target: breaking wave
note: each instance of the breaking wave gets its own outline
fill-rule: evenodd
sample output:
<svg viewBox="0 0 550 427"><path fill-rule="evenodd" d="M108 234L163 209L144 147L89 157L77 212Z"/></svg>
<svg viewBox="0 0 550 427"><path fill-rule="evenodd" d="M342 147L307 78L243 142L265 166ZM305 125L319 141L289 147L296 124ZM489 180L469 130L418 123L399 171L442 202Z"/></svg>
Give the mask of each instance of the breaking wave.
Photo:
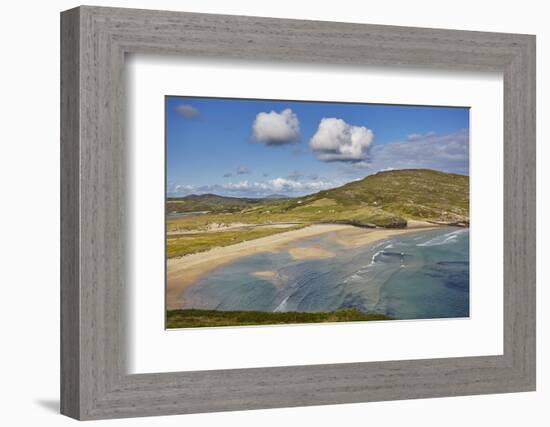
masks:
<svg viewBox="0 0 550 427"><path fill-rule="evenodd" d="M436 246L448 244L457 242L459 237L464 233L468 233L469 229L466 228L458 230L438 236L437 236L425 242L417 244L417 246L422 247Z"/></svg>

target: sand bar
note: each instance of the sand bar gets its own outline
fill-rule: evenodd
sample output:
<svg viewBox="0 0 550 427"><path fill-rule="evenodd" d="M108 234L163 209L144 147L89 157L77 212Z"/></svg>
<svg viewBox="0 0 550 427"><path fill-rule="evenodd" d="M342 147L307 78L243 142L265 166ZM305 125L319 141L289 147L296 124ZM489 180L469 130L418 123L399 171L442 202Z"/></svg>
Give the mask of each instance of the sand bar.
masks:
<svg viewBox="0 0 550 427"><path fill-rule="evenodd" d="M206 273L242 257L264 252L281 250L286 248L287 244L298 240L331 232L336 232L334 239L340 244L351 247L357 247L368 244L396 235L418 231L419 229L438 228L432 224L411 227L404 229L372 229L360 228L348 225L334 224L316 224L300 229L281 233L228 246L215 248L205 252L187 255L179 258L172 258L167 260L167 309L176 309L181 307L184 302L182 295L183 291ZM294 251L294 259L309 259L313 257L323 257L328 256L327 252L319 253L318 248L288 248Z"/></svg>
<svg viewBox="0 0 550 427"><path fill-rule="evenodd" d="M432 224L426 225L423 223L416 226L412 226L402 229L374 229L366 231L355 227L349 230L344 230L338 233L334 236L333 240L342 245L352 248L363 246L390 237L422 230L423 231L439 228L441 226L435 226Z"/></svg>
<svg viewBox="0 0 550 427"><path fill-rule="evenodd" d="M258 271L254 273L254 277L255 276L259 278L270 279L275 279L277 276L277 272L271 271Z"/></svg>
<svg viewBox="0 0 550 427"><path fill-rule="evenodd" d="M327 258L335 256L335 254L322 248L318 246L314 246L312 247L298 247L290 248L288 251L292 258L296 260L301 260L314 259Z"/></svg>

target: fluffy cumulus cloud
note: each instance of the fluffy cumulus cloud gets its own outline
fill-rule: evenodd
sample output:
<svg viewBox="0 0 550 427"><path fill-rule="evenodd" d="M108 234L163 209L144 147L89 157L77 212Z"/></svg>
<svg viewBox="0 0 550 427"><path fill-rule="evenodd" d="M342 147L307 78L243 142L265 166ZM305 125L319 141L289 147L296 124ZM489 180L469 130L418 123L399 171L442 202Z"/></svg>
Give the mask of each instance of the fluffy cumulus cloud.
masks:
<svg viewBox="0 0 550 427"><path fill-rule="evenodd" d="M366 160L374 139L374 133L369 129L362 126L353 126L338 118L323 118L320 122L317 130L309 142L310 147L317 155L318 159L323 161L360 162Z"/></svg>
<svg viewBox="0 0 550 427"><path fill-rule="evenodd" d="M188 119L191 119L196 117L200 114L199 113L198 109L197 109L191 105L187 104L181 104L175 107L176 110L179 114Z"/></svg>
<svg viewBox="0 0 550 427"><path fill-rule="evenodd" d="M296 115L292 110L288 108L280 112L272 111L268 113L263 111L257 115L252 127L254 139L259 142L269 145L283 145L293 143L298 141L300 137L300 128L299 121Z"/></svg>

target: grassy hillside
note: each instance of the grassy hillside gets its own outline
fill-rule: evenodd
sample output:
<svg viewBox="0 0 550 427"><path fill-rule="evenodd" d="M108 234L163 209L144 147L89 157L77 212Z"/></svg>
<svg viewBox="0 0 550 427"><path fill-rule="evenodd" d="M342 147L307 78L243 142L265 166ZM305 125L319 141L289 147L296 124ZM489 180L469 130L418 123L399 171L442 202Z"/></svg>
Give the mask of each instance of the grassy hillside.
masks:
<svg viewBox="0 0 550 427"><path fill-rule="evenodd" d="M422 169L412 169L381 172L338 188L320 192L307 198L307 204L315 203L321 200L333 200L339 205L354 210L361 206L379 210L387 214L406 219L426 220L445 223L469 222L469 177L460 175Z"/></svg>
<svg viewBox="0 0 550 427"><path fill-rule="evenodd" d="M174 219L173 224L179 223L181 230L197 229L209 223L227 224L233 222L259 223L282 222L350 222L359 225L393 226L398 227L405 225L407 219L424 220L445 223L469 222L469 177L460 175L422 169L413 169L380 172L358 181L352 182L340 187L319 192L305 197L279 200L267 199L243 199L210 195L198 196L189 196L179 199L169 199L170 210L178 202L178 212L209 211L210 215L205 215Z"/></svg>
<svg viewBox="0 0 550 427"><path fill-rule="evenodd" d="M181 310L171 310L167 312L167 328L209 327L226 326L263 325L333 322L368 321L379 320L392 320L392 318L382 314L372 313L364 313L357 309L352 308L348 309L343 309L332 312L317 312L313 313L303 312L273 312L251 311L228 311L187 309Z"/></svg>
<svg viewBox="0 0 550 427"><path fill-rule="evenodd" d="M263 202L263 199L247 198L240 198L221 196L213 194L205 194L201 195L191 195L179 198L168 198L166 208L168 213L173 213L202 212L206 211L211 212L237 212L248 206Z"/></svg>

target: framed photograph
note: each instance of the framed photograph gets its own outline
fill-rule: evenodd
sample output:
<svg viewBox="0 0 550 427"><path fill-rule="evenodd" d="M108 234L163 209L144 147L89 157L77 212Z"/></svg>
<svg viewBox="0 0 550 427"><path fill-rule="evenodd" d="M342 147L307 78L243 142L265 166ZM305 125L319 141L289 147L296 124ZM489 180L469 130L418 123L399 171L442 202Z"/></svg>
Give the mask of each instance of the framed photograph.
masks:
<svg viewBox="0 0 550 427"><path fill-rule="evenodd" d="M167 96L165 105L167 182L166 217L166 282L167 328L230 326L410 319L469 318L469 107L414 106L251 99L231 99Z"/></svg>
<svg viewBox="0 0 550 427"><path fill-rule="evenodd" d="M526 391L535 390L535 36L82 6L61 14L61 155L62 169L61 250L61 412L82 420Z"/></svg>

